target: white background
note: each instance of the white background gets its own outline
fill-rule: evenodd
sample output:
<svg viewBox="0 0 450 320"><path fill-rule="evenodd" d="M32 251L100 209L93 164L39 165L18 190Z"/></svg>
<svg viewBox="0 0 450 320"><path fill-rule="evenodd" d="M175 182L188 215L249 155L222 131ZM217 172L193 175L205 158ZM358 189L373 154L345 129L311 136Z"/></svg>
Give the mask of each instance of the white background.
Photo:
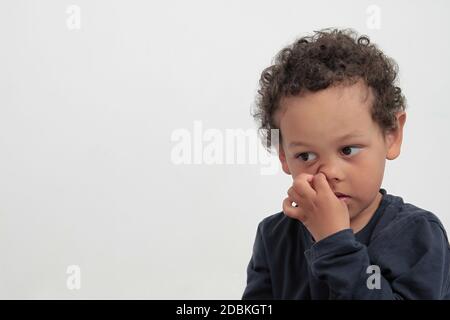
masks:
<svg viewBox="0 0 450 320"><path fill-rule="evenodd" d="M199 120L205 129L256 129L256 124L250 114L260 74L279 50L301 36L326 27L350 28L367 35L400 65L400 85L409 103L401 157L387 163L382 187L408 202L435 213L450 231L448 140L450 134L448 96L450 89L449 55L450 6L448 1L101 1L3 1L0 5L0 298L9 299L240 299L245 287L246 273L258 222L266 216L279 212L291 180L287 174L261 175L261 164L176 165L171 161L172 133L183 128L193 133L194 121ZM77 264L81 269L81 289L68 290L66 268ZM81 10L81 29L73 30L67 26L69 5L77 5ZM370 4L380 8L380 29L368 27Z"/></svg>

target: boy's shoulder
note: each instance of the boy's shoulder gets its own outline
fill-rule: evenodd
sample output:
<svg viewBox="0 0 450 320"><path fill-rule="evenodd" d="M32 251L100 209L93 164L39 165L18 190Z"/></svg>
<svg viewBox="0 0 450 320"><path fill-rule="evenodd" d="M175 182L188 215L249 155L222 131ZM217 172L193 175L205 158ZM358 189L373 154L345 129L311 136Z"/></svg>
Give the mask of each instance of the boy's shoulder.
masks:
<svg viewBox="0 0 450 320"><path fill-rule="evenodd" d="M419 231L425 228L436 227L440 228L448 241L447 235L444 226L438 217L432 212L411 203L405 202L402 197L392 194L386 193L383 200L386 200L386 206L374 231L372 238L385 234L396 236L408 228L409 230L414 229Z"/></svg>
<svg viewBox="0 0 450 320"><path fill-rule="evenodd" d="M281 228L285 228L288 224L292 223L294 219L291 218L285 215L283 211L280 211L280 212L267 216L260 221L258 227L263 234L272 233L274 233L277 229Z"/></svg>

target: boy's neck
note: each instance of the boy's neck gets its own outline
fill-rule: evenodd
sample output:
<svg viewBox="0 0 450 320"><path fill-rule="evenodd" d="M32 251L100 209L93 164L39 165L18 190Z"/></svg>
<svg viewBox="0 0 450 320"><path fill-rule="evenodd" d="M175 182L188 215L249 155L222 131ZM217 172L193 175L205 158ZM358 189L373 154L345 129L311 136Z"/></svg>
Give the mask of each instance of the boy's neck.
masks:
<svg viewBox="0 0 450 320"><path fill-rule="evenodd" d="M368 223L378 208L380 204L382 197L382 193L378 192L376 197L372 204L363 211L360 213L350 221L350 226L353 231L353 233L356 233L363 229Z"/></svg>

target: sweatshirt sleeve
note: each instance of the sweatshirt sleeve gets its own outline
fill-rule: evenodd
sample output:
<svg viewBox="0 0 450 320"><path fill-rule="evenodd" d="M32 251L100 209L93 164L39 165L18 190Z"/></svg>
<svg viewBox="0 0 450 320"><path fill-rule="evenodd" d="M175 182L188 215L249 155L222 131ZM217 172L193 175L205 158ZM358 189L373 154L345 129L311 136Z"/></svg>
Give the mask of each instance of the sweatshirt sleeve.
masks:
<svg viewBox="0 0 450 320"><path fill-rule="evenodd" d="M327 283L330 288L330 299L444 299L448 293L449 269L449 246L447 236L442 226L436 221L430 220L423 216L419 216L405 223L397 233L378 241L384 241L379 251L371 250L371 257L367 247L355 239L352 229L346 229L329 236L314 244L304 253L313 275ZM379 268L379 274L374 273Z"/></svg>
<svg viewBox="0 0 450 320"><path fill-rule="evenodd" d="M261 231L261 222L257 229L256 238L254 243L252 256L247 268L247 284L241 300L266 299L273 299L272 288L270 274L266 256L266 249Z"/></svg>

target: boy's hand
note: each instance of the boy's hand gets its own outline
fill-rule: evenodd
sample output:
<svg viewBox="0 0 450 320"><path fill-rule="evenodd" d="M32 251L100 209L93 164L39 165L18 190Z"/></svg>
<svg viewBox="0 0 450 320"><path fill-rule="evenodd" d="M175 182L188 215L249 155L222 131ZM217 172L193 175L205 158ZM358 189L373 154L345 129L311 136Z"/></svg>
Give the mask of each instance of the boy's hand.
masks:
<svg viewBox="0 0 450 320"><path fill-rule="evenodd" d="M288 191L288 196L283 202L283 211L289 217L297 219L302 222L312 235L316 242L339 231L350 228L350 217L346 203L338 198L331 189L325 176L322 172L315 175L301 174L294 179L293 184ZM298 206L293 208L292 202L295 202Z"/></svg>

